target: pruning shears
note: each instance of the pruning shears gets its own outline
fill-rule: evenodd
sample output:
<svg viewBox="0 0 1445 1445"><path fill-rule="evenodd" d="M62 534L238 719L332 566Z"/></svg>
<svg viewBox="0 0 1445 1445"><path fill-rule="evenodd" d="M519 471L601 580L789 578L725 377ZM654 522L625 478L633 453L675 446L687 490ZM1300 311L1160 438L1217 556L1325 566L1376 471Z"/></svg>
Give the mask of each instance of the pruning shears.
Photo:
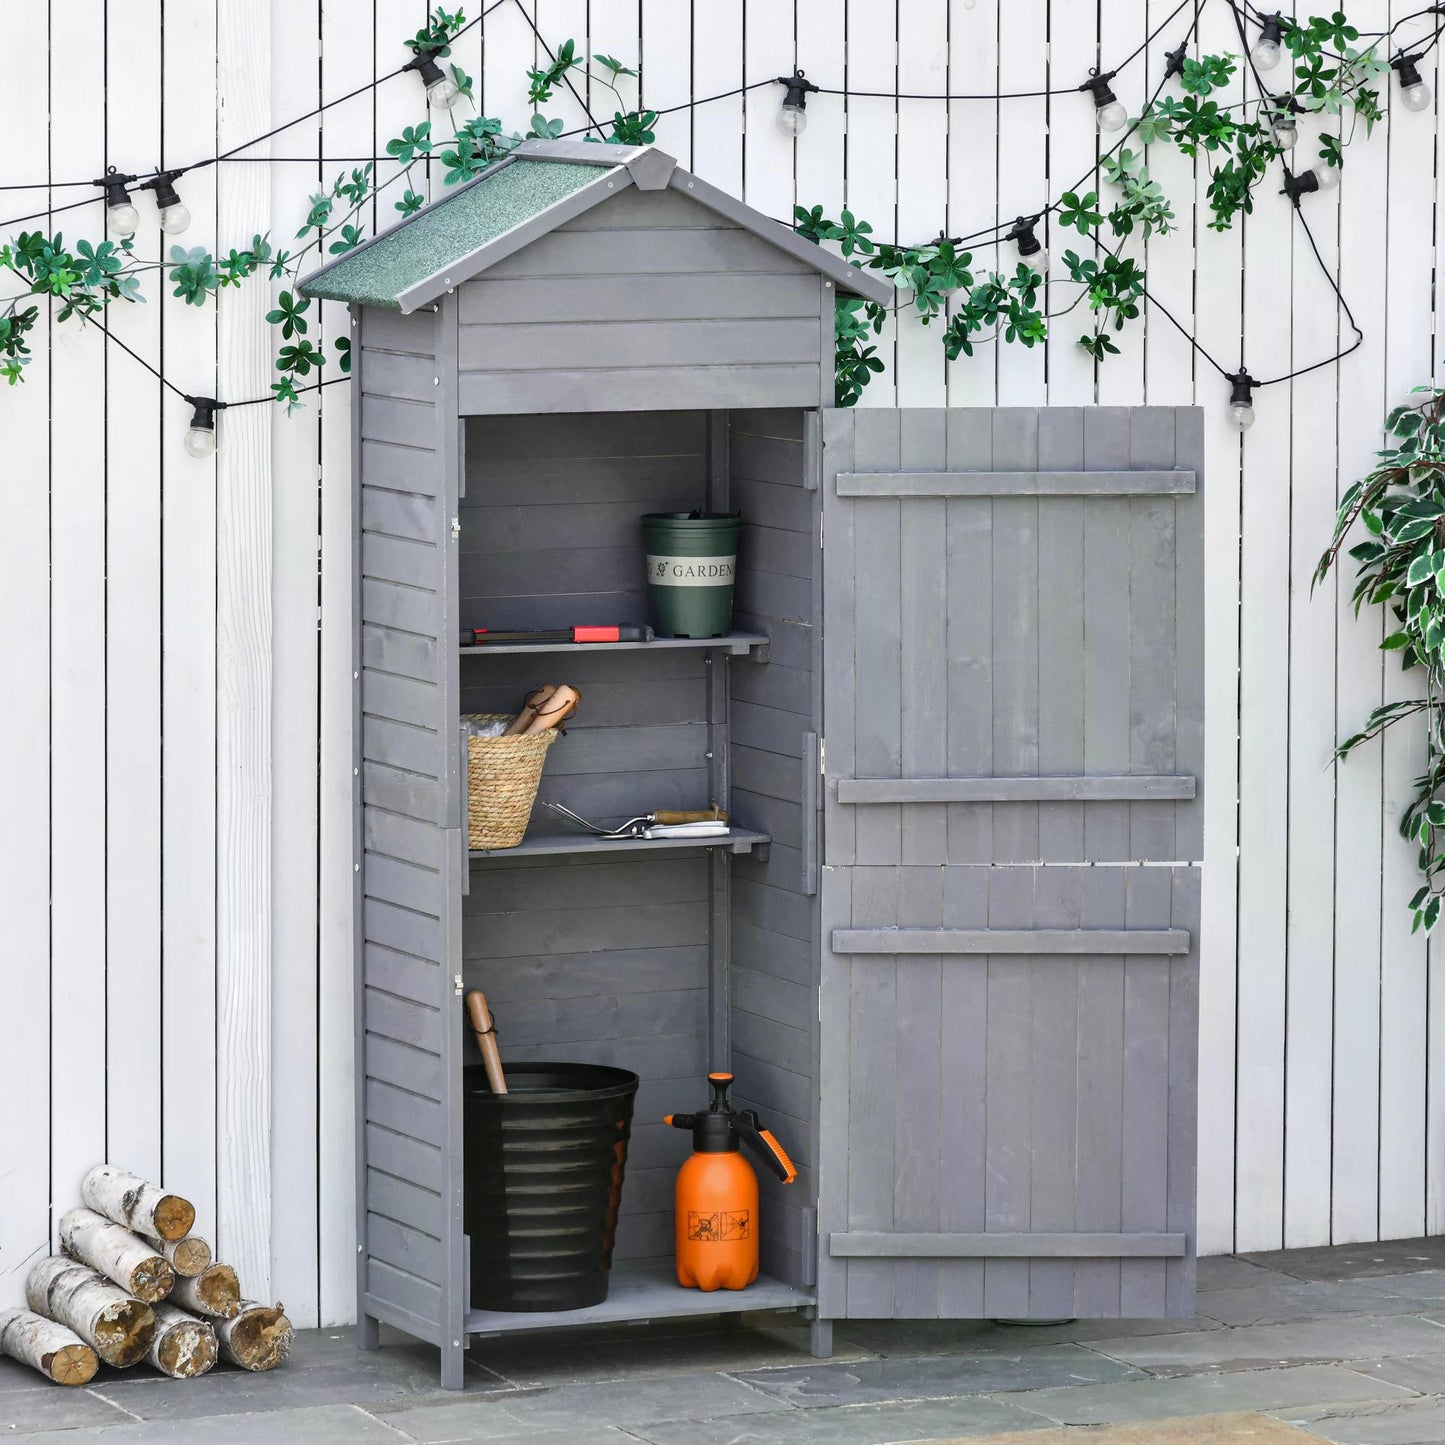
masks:
<svg viewBox="0 0 1445 1445"><path fill-rule="evenodd" d="M723 836L729 832L728 813L715 806L709 809L689 811L659 810L634 817L613 828L607 828L588 820L562 804L543 801L543 806L570 822L601 838L636 839L686 838Z"/></svg>

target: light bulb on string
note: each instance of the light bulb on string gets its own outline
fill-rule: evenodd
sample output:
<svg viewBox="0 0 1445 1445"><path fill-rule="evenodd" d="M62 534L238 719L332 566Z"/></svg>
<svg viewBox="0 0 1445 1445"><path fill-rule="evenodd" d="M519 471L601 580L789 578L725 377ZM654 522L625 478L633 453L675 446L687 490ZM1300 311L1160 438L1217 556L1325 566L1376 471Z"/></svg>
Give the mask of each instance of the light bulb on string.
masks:
<svg viewBox="0 0 1445 1445"><path fill-rule="evenodd" d="M107 225L111 232L122 237L132 236L138 227L140 219L139 212L132 202L127 186L136 180L135 176L118 173L114 167L109 167L105 176L94 181L95 185L102 187L105 193Z"/></svg>
<svg viewBox="0 0 1445 1445"><path fill-rule="evenodd" d="M437 62L435 50L424 49L419 51L403 69L415 70L423 82L429 104L438 109L449 108L459 95L459 88L454 78L444 71Z"/></svg>
<svg viewBox="0 0 1445 1445"><path fill-rule="evenodd" d="M1288 166L1284 166L1284 183L1280 193L1288 196L1298 209L1302 195L1325 192L1336 190L1340 183L1340 172L1337 166L1323 165L1298 173L1292 172Z"/></svg>
<svg viewBox="0 0 1445 1445"><path fill-rule="evenodd" d="M807 127L806 100L808 93L816 93L819 87L806 80L804 71L797 67L792 77L778 77L778 82L787 88L779 114L779 124L784 133L795 137L803 133Z"/></svg>
<svg viewBox="0 0 1445 1445"><path fill-rule="evenodd" d="M191 220L190 213L181 200L173 183L184 172L177 170L161 172L144 184L143 188L152 190L160 213L160 229L167 234L178 234L186 230Z"/></svg>
<svg viewBox="0 0 1445 1445"><path fill-rule="evenodd" d="M1283 31L1282 14L1277 13L1263 17L1260 36L1250 53L1250 58L1255 69L1261 72L1271 71L1278 67L1281 57L1281 43Z"/></svg>
<svg viewBox="0 0 1445 1445"><path fill-rule="evenodd" d="M1091 91L1096 107L1096 120L1100 130L1106 132L1116 131L1124 127L1128 119L1127 110L1118 100L1109 83L1115 77L1116 71L1093 72L1090 79L1082 84L1078 89Z"/></svg>
<svg viewBox="0 0 1445 1445"><path fill-rule="evenodd" d="M227 405L212 398L188 396L184 399L193 406L193 414L191 423L185 434L183 443L185 451L193 458L203 460L214 455L217 447L217 440L215 427L216 413Z"/></svg>
<svg viewBox="0 0 1445 1445"><path fill-rule="evenodd" d="M1291 100L1284 103L1283 107L1272 114L1270 118L1271 135L1275 145L1282 150L1292 150L1298 141L1298 127L1295 115L1294 102Z"/></svg>
<svg viewBox="0 0 1445 1445"><path fill-rule="evenodd" d="M1408 110L1420 113L1429 107L1433 98L1431 90L1421 76L1416 63L1423 57L1418 53L1414 55L1404 54L1395 57L1390 63L1399 80L1401 101Z"/></svg>
<svg viewBox="0 0 1445 1445"><path fill-rule="evenodd" d="M1247 431L1255 422L1255 412L1253 404L1253 388L1258 384L1242 367L1238 372L1227 377L1231 384L1229 410L1232 421L1241 433Z"/></svg>
<svg viewBox="0 0 1445 1445"><path fill-rule="evenodd" d="M1036 233L1036 228L1043 218L1039 215L1017 217L1013 227L1003 239L1016 243L1020 260L1042 278L1047 278L1048 268L1048 256L1046 248Z"/></svg>

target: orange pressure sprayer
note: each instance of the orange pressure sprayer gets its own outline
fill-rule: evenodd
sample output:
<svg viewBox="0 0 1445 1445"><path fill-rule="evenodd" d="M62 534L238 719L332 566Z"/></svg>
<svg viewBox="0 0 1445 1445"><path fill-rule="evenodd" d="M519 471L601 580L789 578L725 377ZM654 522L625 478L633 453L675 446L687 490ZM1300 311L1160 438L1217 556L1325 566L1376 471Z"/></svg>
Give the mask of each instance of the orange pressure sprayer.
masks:
<svg viewBox="0 0 1445 1445"><path fill-rule="evenodd" d="M734 1076L730 1073L710 1073L712 1101L703 1113L666 1115L666 1124L693 1131L694 1152L678 1173L675 1195L676 1270L680 1285L708 1290L745 1288L758 1277L759 1261L757 1227L758 1187L756 1173L739 1151L741 1138L785 1184L795 1181L797 1170L777 1139L762 1126L755 1111L734 1111L726 1096Z"/></svg>

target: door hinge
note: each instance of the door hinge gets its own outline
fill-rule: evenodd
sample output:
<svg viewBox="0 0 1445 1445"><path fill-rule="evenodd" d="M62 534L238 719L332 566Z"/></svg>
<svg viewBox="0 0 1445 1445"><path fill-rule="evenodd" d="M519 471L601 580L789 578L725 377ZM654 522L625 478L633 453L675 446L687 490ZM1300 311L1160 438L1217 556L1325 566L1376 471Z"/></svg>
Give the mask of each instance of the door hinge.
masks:
<svg viewBox="0 0 1445 1445"><path fill-rule="evenodd" d="M819 775L826 778L826 739L820 736L818 744Z"/></svg>
<svg viewBox="0 0 1445 1445"><path fill-rule="evenodd" d="M824 548L825 531L826 521L826 513L820 513L819 522L819 541L820 551Z"/></svg>
<svg viewBox="0 0 1445 1445"><path fill-rule="evenodd" d="M461 525L459 517L453 517L451 521L451 536L453 541L459 540L461 533Z"/></svg>
<svg viewBox="0 0 1445 1445"><path fill-rule="evenodd" d="M460 972L454 975L454 992L457 997L461 997L464 991L463 976Z"/></svg>

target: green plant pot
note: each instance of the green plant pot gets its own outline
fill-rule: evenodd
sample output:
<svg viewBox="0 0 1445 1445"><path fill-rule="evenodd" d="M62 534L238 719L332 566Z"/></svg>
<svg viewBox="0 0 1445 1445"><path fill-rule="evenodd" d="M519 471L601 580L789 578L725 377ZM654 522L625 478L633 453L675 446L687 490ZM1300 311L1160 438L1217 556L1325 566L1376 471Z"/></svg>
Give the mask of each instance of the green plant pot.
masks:
<svg viewBox="0 0 1445 1445"><path fill-rule="evenodd" d="M648 514L642 518L648 584L655 631L663 637L709 638L727 635L731 630L737 550L741 524L740 516L695 512Z"/></svg>

